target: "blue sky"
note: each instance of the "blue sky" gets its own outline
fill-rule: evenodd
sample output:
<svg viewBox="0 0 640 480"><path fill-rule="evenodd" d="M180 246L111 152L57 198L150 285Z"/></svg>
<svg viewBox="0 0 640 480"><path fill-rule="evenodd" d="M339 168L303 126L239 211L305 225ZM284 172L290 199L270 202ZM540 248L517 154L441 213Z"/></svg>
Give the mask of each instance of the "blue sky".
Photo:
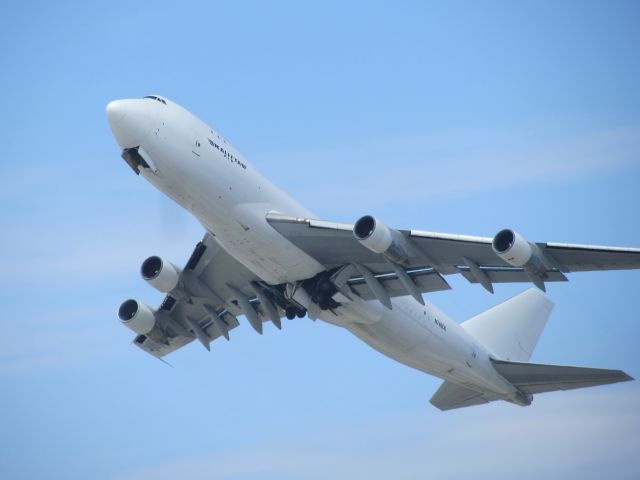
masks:
<svg viewBox="0 0 640 480"><path fill-rule="evenodd" d="M317 2L215 2L91 3L4 2L0 19L0 141L1 259L0 414L0 479L304 478L476 478L556 476L566 478L639 478L640 389L637 382L538 396L528 409L499 403L442 414L427 403L440 382L383 357L341 329L304 319L285 323L281 332L267 326L262 338L244 323L229 343L215 343L210 354L195 343L169 357L171 369L131 347L131 333L117 323L116 310L123 298L138 297L155 306L162 298L138 277L139 263L150 254L160 254L182 265L203 233L198 224L128 169L108 128L103 107L111 100L160 93L185 106L227 137L262 172L324 219L349 222L371 212L392 226L491 236L503 227L513 227L531 240L640 247L638 215L640 168L640 8L636 1L566 2ZM622 369L640 378L638 295L639 271L577 274L548 290L556 306L532 361ZM455 320L464 319L523 290L525 286L499 286L493 296L459 278L449 278L454 290L427 296Z"/></svg>

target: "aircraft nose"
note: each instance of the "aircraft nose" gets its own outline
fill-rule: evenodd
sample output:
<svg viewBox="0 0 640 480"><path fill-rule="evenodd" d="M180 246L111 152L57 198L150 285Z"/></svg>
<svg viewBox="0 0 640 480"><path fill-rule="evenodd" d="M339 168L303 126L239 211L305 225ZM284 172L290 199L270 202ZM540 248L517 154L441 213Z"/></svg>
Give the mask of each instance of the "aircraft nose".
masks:
<svg viewBox="0 0 640 480"><path fill-rule="evenodd" d="M106 108L106 112L109 124L114 135L118 143L123 149L131 147L139 146L141 141L147 136L152 127L151 123L152 119L148 103L143 100L135 100L115 100L109 103Z"/></svg>
<svg viewBox="0 0 640 480"><path fill-rule="evenodd" d="M126 111L126 101L122 100L115 100L108 103L106 110L107 115L110 125L114 125L123 119L125 115Z"/></svg>

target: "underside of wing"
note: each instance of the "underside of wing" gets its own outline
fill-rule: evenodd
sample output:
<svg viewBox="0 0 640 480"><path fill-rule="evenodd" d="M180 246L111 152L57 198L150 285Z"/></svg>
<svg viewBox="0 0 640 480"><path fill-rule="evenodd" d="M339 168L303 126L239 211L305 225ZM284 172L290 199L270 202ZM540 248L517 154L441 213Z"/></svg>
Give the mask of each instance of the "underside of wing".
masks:
<svg viewBox="0 0 640 480"><path fill-rule="evenodd" d="M410 295L424 305L422 294L451 288L443 276L458 274L492 292L494 284L512 282L531 282L544 291L547 282L567 281L564 273L573 271L640 268L640 250L636 249L529 242L512 230L503 230L493 238L389 228L371 216L363 217L354 225L288 216L270 212L265 220L287 240L322 264L327 269L313 277L282 285L268 285L219 246L214 236L208 233L196 247L182 270L155 256L148 259L150 267L148 282L167 295L159 308L153 310L132 299L123 303L119 315L124 324L137 333L133 344L159 358L196 339L209 350L211 341L221 337L230 338L229 332L238 326L237 316L243 314L257 333L262 333L264 321L270 320L279 329L281 316L294 317L308 314L315 319L318 311L340 307L340 298L353 300L352 294L366 300L377 300L391 310L391 297ZM307 300L303 301L301 292L305 292Z"/></svg>
<svg viewBox="0 0 640 480"><path fill-rule="evenodd" d="M414 230L397 230L389 228L371 216L362 217L355 225L294 217L273 213L268 215L267 219L271 226L299 248L315 258L329 269L356 262L379 274L390 271L389 263L401 264L405 269L416 268L429 268L439 275L461 274L470 282L479 284L493 293L493 285L497 283L531 282L544 291L546 283L567 280L565 272L640 268L640 249L528 242L516 232L505 229L492 238Z"/></svg>
<svg viewBox="0 0 640 480"><path fill-rule="evenodd" d="M431 268L426 267L422 268L410 269L406 271L407 275L412 281L420 293L448 290L450 286L438 272ZM408 295L406 287L403 284L398 275L392 272L387 265L385 270L380 273L372 272L375 278L385 290L389 297L403 296ZM353 291L364 300L372 300L377 298L375 294L367 283L364 277L354 272L354 276L350 278L348 284L351 290Z"/></svg>
<svg viewBox="0 0 640 480"><path fill-rule="evenodd" d="M168 292L160 306L149 313L153 318L153 327L148 331L139 331L133 343L143 350L157 357L162 357L180 348L194 340L198 341L209 350L211 342L221 337L229 340L231 331L239 325L237 316L244 314L253 328L262 333L262 324L269 319L280 329L283 312L273 295L253 273L224 251L210 234L206 234L203 240L198 243L184 268L176 276L169 289L160 289ZM158 265L153 271L155 277L148 281L152 283L162 276L162 267L168 264L157 257L151 257L147 261L156 258ZM138 304L136 312L145 310Z"/></svg>
<svg viewBox="0 0 640 480"><path fill-rule="evenodd" d="M594 271L603 270L640 269L640 249L583 245L577 245L553 243L547 243L543 245L543 250L545 254L551 257L562 267L564 272Z"/></svg>

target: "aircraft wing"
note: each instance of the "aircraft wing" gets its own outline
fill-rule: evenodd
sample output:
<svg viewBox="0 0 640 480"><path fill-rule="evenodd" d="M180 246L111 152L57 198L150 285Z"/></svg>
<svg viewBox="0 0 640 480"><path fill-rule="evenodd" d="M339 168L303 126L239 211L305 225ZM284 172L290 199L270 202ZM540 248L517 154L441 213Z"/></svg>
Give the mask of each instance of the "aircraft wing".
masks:
<svg viewBox="0 0 640 480"><path fill-rule="evenodd" d="M531 282L543 290L546 282L566 281L565 273L581 271L631 269L640 268L640 249L552 243L530 243L518 236L519 245L528 248L531 254L527 264L516 266L499 256L492 247L493 238L462 235L415 230L397 230L389 229L408 254L400 261L395 261L386 253L379 253L363 245L354 235L354 225L320 220L291 217L277 213L268 213L267 220L271 226L302 250L312 256L328 269L348 264L357 264L363 266L377 276L394 274L394 266L401 265L406 271L426 269L441 278L441 275L460 274L472 283L479 283L492 293L494 283Z"/></svg>
<svg viewBox="0 0 640 480"><path fill-rule="evenodd" d="M145 335L138 335L134 340L134 344L143 350L159 358L172 352L194 340L199 340L208 350L210 342L220 337L230 338L228 333L239 325L236 315L244 314L254 329L262 333L262 322L269 319L280 329L282 312L273 300L273 294L263 289L257 277L220 247L213 236L207 233L201 242L197 244L189 260L180 273L180 281L177 287L168 294L155 312L159 327Z"/></svg>

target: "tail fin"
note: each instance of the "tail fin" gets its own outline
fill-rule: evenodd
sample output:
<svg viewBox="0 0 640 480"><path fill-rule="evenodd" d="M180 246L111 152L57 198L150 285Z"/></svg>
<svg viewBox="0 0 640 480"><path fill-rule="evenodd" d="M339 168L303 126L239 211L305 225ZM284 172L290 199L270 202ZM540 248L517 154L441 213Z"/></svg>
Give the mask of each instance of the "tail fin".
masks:
<svg viewBox="0 0 640 480"><path fill-rule="evenodd" d="M525 362L529 360L554 305L542 292L534 287L460 324L479 341L485 345L496 358L517 362Z"/></svg>
<svg viewBox="0 0 640 480"><path fill-rule="evenodd" d="M525 402L513 402L522 405L527 405L535 394L560 390L566 390L633 380L634 379L621 370L613 370L527 363L535 347L553 308L553 304L539 290L532 288L462 323L463 327L479 341L483 343L492 355L491 361L496 371L522 394ZM480 388L476 389L471 385L459 385L447 379L431 399L431 403L441 410L447 410L481 404L500 399L514 401L513 399L496 396Z"/></svg>

